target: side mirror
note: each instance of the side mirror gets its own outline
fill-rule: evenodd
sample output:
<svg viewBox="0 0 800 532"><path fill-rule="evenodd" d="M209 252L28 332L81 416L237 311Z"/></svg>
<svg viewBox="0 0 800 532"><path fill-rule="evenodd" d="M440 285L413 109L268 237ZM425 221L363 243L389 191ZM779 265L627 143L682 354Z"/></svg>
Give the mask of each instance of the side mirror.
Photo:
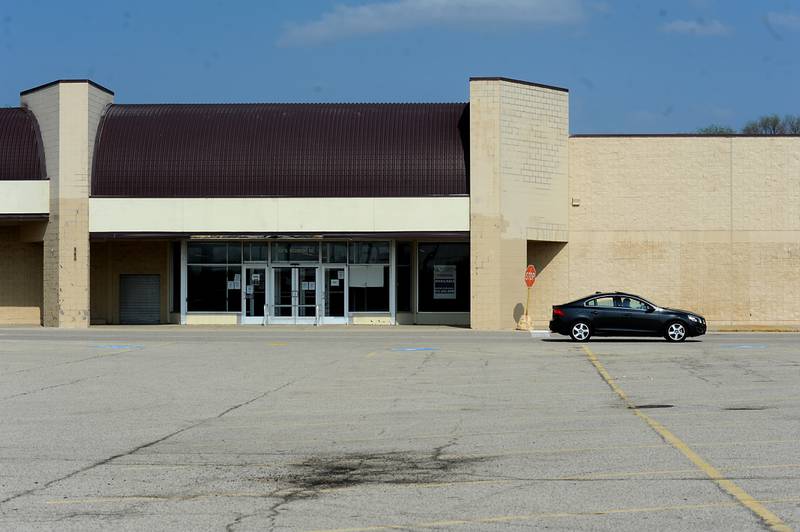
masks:
<svg viewBox="0 0 800 532"><path fill-rule="evenodd" d="M647 314L648 313L650 313L654 312L655 308L651 306L648 305L646 309Z"/></svg>

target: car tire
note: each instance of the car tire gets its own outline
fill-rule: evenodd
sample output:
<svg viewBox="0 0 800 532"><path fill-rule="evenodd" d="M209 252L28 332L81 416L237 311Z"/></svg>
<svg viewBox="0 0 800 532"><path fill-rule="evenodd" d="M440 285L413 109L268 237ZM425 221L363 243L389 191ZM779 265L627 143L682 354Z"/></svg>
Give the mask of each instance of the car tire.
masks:
<svg viewBox="0 0 800 532"><path fill-rule="evenodd" d="M573 341L580 342L585 342L589 340L591 336L591 329L590 324L586 321L582 320L578 320L572 324L569 335Z"/></svg>
<svg viewBox="0 0 800 532"><path fill-rule="evenodd" d="M679 321L672 321L667 324L665 331L664 336L667 341L674 342L681 342L685 340L687 336L687 331L686 326L683 322Z"/></svg>

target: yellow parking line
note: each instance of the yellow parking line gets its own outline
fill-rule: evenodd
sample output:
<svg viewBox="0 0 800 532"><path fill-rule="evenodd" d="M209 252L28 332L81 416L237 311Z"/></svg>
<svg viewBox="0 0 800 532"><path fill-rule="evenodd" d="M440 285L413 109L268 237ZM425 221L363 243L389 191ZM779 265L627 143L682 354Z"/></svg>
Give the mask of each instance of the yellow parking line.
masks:
<svg viewBox="0 0 800 532"><path fill-rule="evenodd" d="M574 475L557 478L559 480L596 480L611 479L623 477L649 476L664 475L681 474L697 472L697 469L675 469L671 470L652 470L617 472L593 473L582 475ZM723 470L728 472L758 470L781 469L787 469L800 468L800 464L775 464L769 465L742 466L723 468Z"/></svg>
<svg viewBox="0 0 800 532"><path fill-rule="evenodd" d="M286 342L271 342L268 344L272 347L283 347L288 345L288 343Z"/></svg>
<svg viewBox="0 0 800 532"><path fill-rule="evenodd" d="M783 532L792 531L782 520L732 481L724 477L721 472L696 453L684 442L660 423L637 408L624 392L616 383L615 379L611 376L597 357L588 347L582 346L588 358L606 383L638 417L642 420L663 439L679 451L723 490L733 497L740 504L748 509L766 524L771 530Z"/></svg>
<svg viewBox="0 0 800 532"><path fill-rule="evenodd" d="M504 515L479 518L445 520L402 524L389 524L360 527L328 529L317 529L309 532L370 532L387 530L450 527L497 523L506 523L518 521L528 521L551 518L590 517L621 514L648 513L731 507L740 504L736 501L721 501L705 503L648 507L616 508L593 511L579 512L549 512L515 515ZM759 502L770 503L793 503L800 502L800 497L792 497L790 498L765 500ZM789 530L787 526L784 530Z"/></svg>

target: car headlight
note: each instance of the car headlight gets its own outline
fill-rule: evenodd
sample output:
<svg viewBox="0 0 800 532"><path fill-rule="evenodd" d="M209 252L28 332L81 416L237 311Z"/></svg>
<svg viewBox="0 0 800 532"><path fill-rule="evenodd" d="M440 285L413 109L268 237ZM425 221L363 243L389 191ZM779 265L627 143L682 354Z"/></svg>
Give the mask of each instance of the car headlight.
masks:
<svg viewBox="0 0 800 532"><path fill-rule="evenodd" d="M701 323L702 319L696 316L690 315L688 317L689 320L697 323Z"/></svg>

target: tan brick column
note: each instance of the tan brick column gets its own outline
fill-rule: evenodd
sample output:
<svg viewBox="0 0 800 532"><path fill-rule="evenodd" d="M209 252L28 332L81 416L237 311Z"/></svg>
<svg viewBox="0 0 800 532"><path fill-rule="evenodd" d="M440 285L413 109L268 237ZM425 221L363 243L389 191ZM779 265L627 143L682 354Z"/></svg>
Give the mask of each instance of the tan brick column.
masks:
<svg viewBox="0 0 800 532"><path fill-rule="evenodd" d="M524 305L526 293L523 282L523 275L528 259L528 241L566 242L568 230L568 177L567 154L568 128L568 92L562 89L500 78L471 78L470 83L470 227L471 261L471 327L477 329L509 329L516 325L515 319Z"/></svg>
<svg viewBox="0 0 800 532"><path fill-rule="evenodd" d="M39 122L45 151L47 173L50 180L50 220L44 236L43 263L43 322L45 326L60 327L87 327L89 323L89 210L88 205L91 165L95 138L100 117L105 106L113 101L113 93L87 80L63 80L21 93L21 102L35 114Z"/></svg>

